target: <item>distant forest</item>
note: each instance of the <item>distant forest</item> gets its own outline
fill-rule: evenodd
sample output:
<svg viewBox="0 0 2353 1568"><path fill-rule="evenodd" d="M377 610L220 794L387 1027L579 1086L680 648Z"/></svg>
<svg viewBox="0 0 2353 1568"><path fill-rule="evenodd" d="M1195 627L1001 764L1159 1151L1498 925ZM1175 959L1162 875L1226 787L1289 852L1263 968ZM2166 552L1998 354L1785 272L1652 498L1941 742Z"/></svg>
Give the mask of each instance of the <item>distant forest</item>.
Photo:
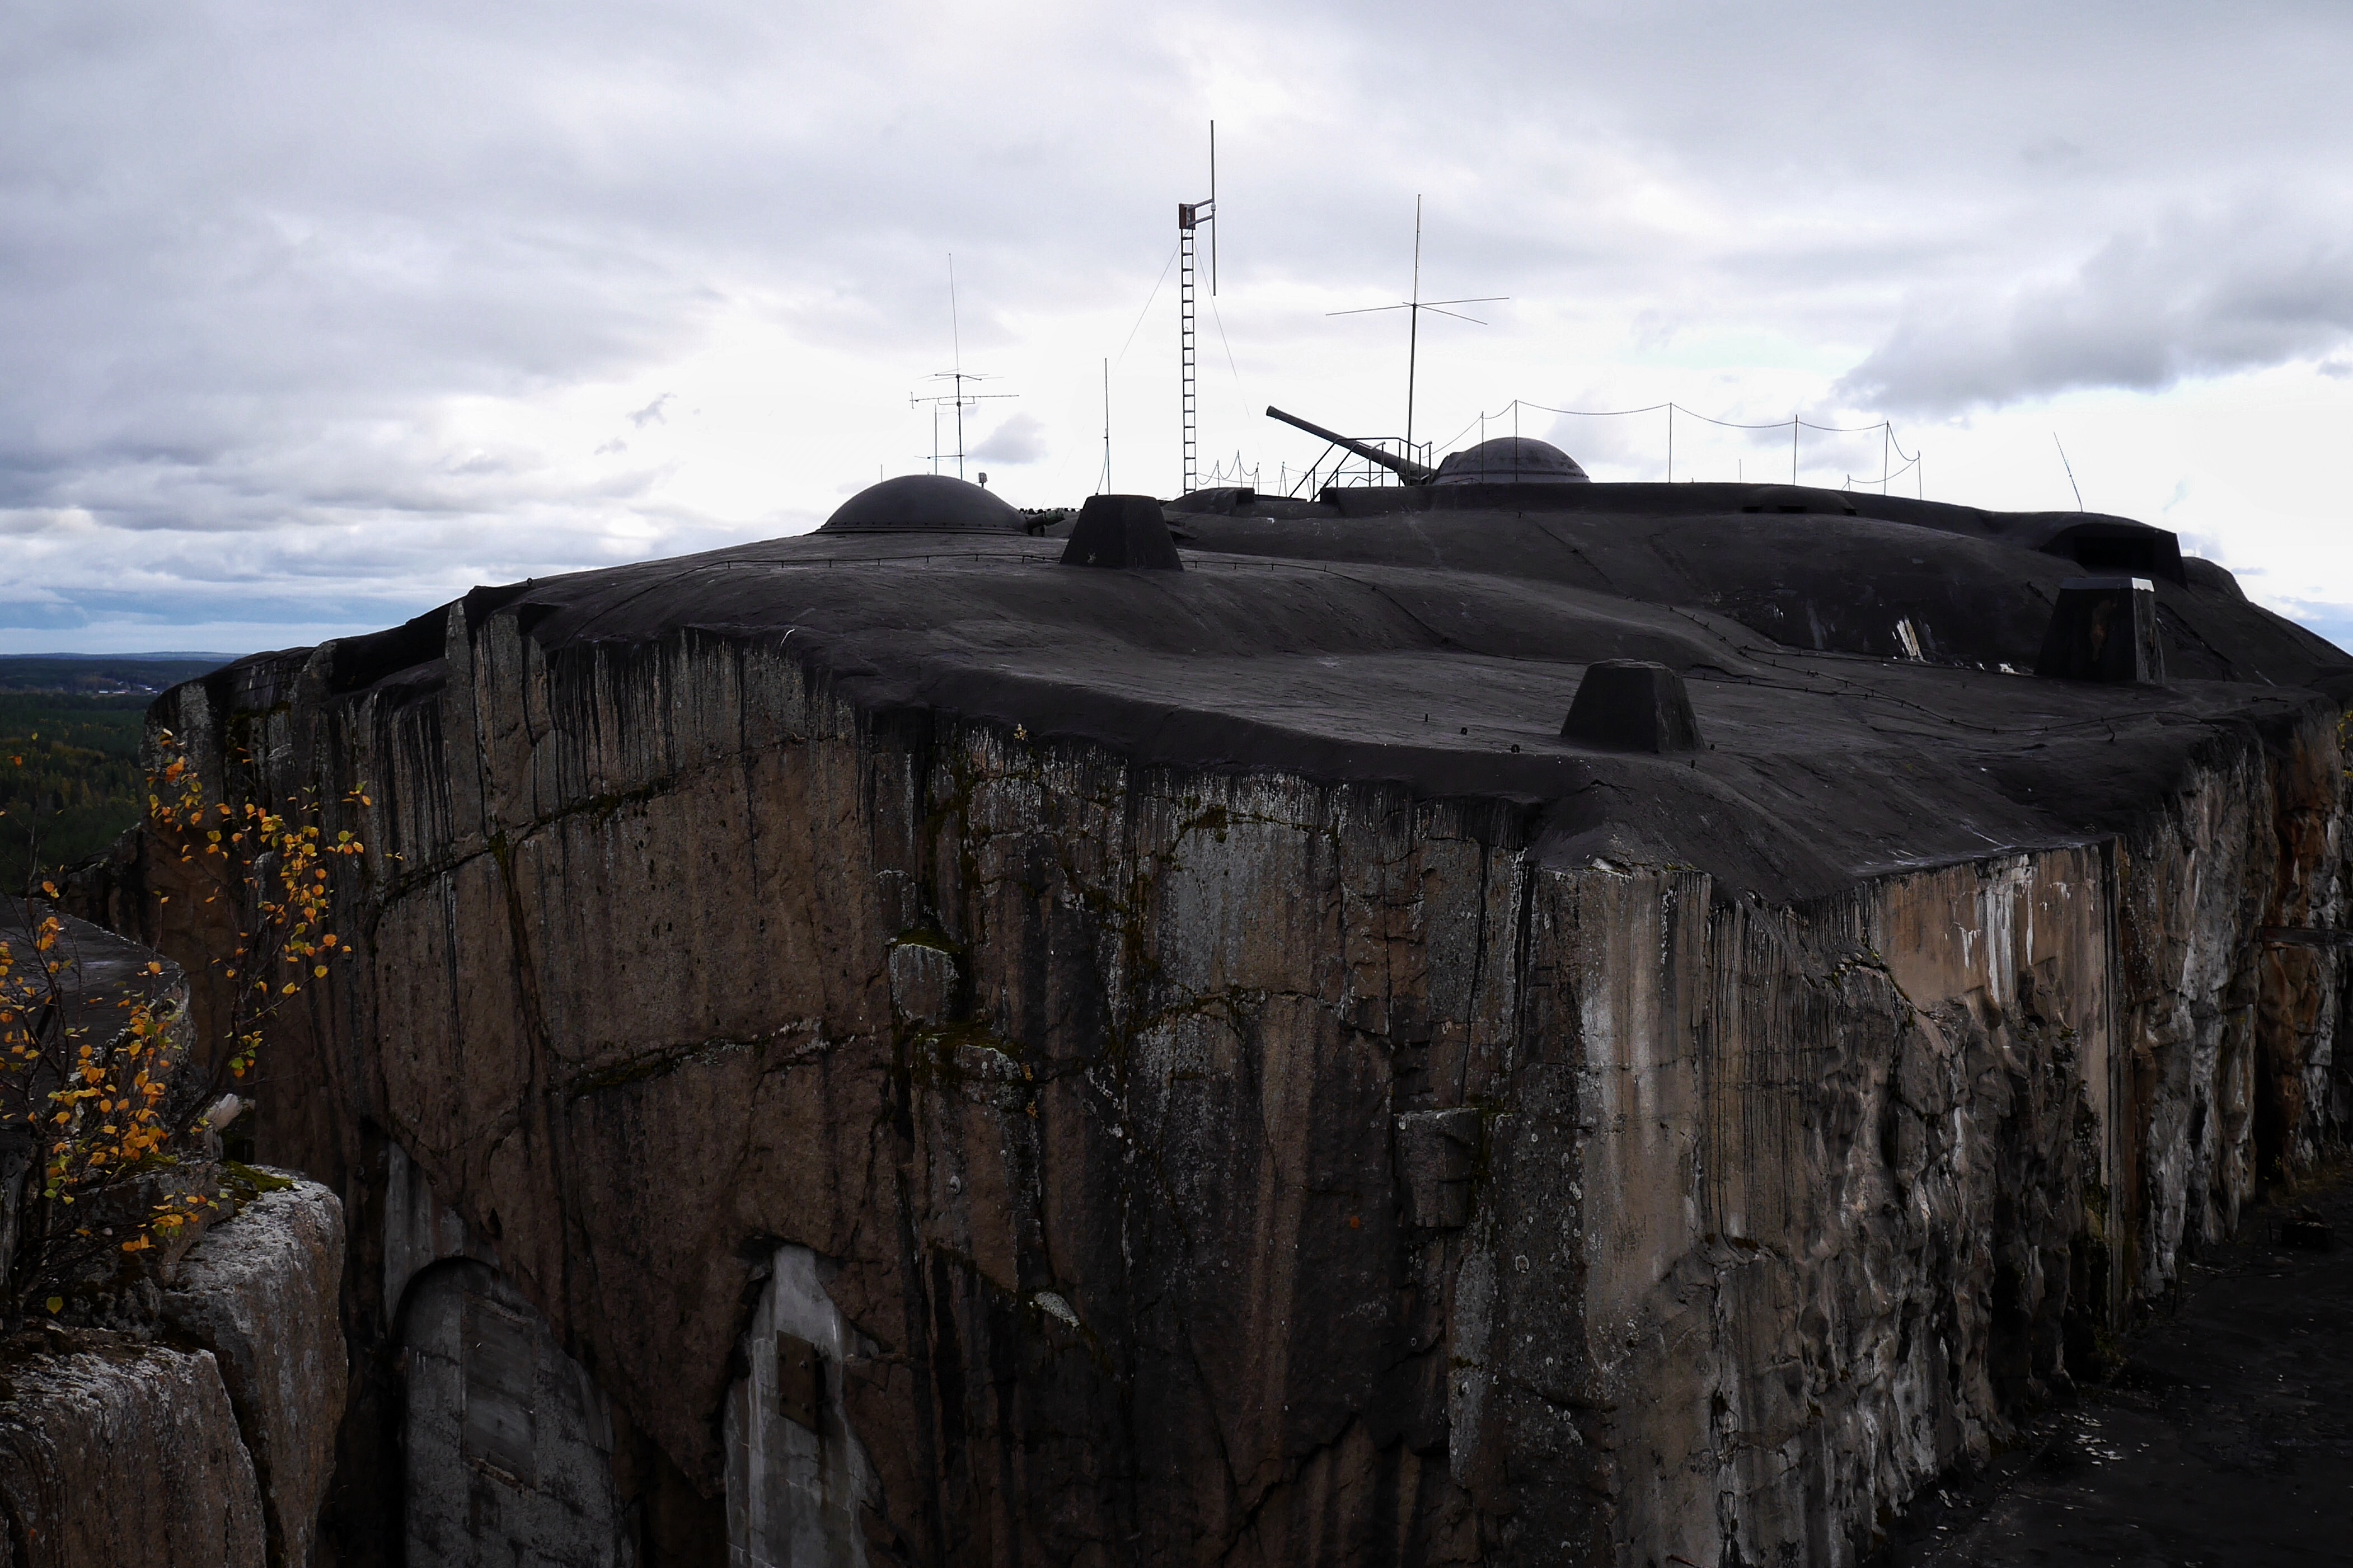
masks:
<svg viewBox="0 0 2353 1568"><path fill-rule="evenodd" d="M139 761L144 711L157 692L220 667L220 658L198 656L79 658L0 656L0 892L17 894L60 868L100 853L142 817L146 790Z"/></svg>
<svg viewBox="0 0 2353 1568"><path fill-rule="evenodd" d="M99 853L141 817L145 792L138 758L148 697L0 691L0 889L18 893L35 880L37 832L38 868L46 873Z"/></svg>

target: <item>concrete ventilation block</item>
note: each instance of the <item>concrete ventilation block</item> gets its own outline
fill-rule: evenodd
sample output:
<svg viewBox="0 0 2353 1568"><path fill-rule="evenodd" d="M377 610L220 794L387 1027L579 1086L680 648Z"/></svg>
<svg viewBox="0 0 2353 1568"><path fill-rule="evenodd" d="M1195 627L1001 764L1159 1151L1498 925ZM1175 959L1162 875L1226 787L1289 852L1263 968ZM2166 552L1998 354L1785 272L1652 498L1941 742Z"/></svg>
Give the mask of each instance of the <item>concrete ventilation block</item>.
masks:
<svg viewBox="0 0 2353 1568"><path fill-rule="evenodd" d="M1609 659L1588 666L1560 732L1563 739L1595 747L1658 752L1698 750L1701 743L1692 706L1681 674L1658 662Z"/></svg>
<svg viewBox="0 0 2353 1568"><path fill-rule="evenodd" d="M1129 495L1099 495L1089 498L1071 531L1061 564L1134 569L1182 570L1182 564L1158 501L1152 497Z"/></svg>
<svg viewBox="0 0 2353 1568"><path fill-rule="evenodd" d="M2103 682L2161 682L2165 677L2162 645L2158 636L2156 595L2150 579L2127 576L2073 577L2063 581L2036 668L2038 677Z"/></svg>

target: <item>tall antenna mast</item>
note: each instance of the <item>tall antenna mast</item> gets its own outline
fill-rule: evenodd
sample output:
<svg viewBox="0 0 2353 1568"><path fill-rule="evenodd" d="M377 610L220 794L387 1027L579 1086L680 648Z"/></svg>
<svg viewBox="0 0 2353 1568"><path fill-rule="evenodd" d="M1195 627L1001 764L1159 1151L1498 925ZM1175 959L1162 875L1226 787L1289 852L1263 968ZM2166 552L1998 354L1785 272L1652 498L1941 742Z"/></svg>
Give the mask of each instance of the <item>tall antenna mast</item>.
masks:
<svg viewBox="0 0 2353 1568"><path fill-rule="evenodd" d="M1480 325L1487 323L1442 307L1472 303L1502 302L1510 297L1484 297L1423 301L1419 298L1419 276L1422 226L1421 216L1422 197L1417 194L1412 278L1412 298L1398 304L1328 312L1330 316L1380 312L1402 308L1409 312L1409 372L1406 407L1405 443L1409 458L1412 458L1416 383L1418 369L1418 326L1419 314L1429 311Z"/></svg>
<svg viewBox="0 0 2353 1568"><path fill-rule="evenodd" d="M1209 126L1210 197L1205 202L1178 204L1177 213L1180 260L1180 395L1182 437L1182 493L1191 494L1198 487L1197 299L1196 237L1198 226L1210 226L1211 295L1217 292L1216 263L1214 120Z"/></svg>
<svg viewBox="0 0 2353 1568"><path fill-rule="evenodd" d="M961 371L960 318L952 253L947 254L951 310L953 370L933 374L925 380L951 382L951 391L942 394L910 393L910 407L929 403L934 414L934 448L931 472L939 473L938 413L943 404L953 407L955 415L956 478L965 479L965 446L964 429L964 411L984 400L1010 399L1019 395L967 393L965 384L996 378L991 375Z"/></svg>

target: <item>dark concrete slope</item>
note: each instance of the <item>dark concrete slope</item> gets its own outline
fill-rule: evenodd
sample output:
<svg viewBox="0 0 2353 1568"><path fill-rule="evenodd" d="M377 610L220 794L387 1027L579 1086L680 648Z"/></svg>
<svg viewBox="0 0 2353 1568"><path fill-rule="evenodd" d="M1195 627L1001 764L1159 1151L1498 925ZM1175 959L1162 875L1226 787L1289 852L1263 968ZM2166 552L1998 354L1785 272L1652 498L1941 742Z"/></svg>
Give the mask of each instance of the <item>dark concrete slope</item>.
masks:
<svg viewBox="0 0 2353 1568"><path fill-rule="evenodd" d="M1873 872L2115 832L2182 786L2195 767L2283 735L2353 686L2353 661L2224 592L2165 584L2168 658L2195 676L2158 689L2054 682L1968 665L2031 667L2058 583L2081 567L1957 532L1846 516L1540 514L1470 510L1339 519L1189 516L1186 573L1061 567L1051 542L975 536L801 537L472 595L470 616L511 615L550 658L553 700L596 710L598 690L672 637L714 637L782 649L867 711L935 710L1180 767L1282 771L1332 782L1402 784L1420 795L1504 801L1531 812L1559 853L1697 866L1766 898L1810 897ZM1705 747L1695 756L1623 755L1563 742L1557 734L1586 665L1603 658L1656 659L1687 677ZM333 688L424 700L438 686L438 616L336 647ZM1922 658L1883 658L1889 627L1908 617ZM212 678L234 685L268 681L263 660Z"/></svg>
<svg viewBox="0 0 2353 1568"><path fill-rule="evenodd" d="M1446 491L1366 491L1397 504L1345 516L1325 506L1299 516L1261 516L1266 502L1177 519L1197 549L1329 561L1376 562L1509 574L1662 604L1715 610L1786 647L1909 658L1902 623L1926 662L2031 669L2060 582L2093 571L2133 570L2157 583L2168 669L2174 676L2345 689L2348 661L2319 637L2246 602L2227 573L2204 562L2184 571L2169 534L2123 520L2062 514L2008 515L1891 499L1811 492L1901 517L1740 510L1738 486L1546 486L1542 507L1412 505ZM2147 538L2141 563L2117 562L2113 540L2133 531ZM1493 501L1503 487L1474 487Z"/></svg>

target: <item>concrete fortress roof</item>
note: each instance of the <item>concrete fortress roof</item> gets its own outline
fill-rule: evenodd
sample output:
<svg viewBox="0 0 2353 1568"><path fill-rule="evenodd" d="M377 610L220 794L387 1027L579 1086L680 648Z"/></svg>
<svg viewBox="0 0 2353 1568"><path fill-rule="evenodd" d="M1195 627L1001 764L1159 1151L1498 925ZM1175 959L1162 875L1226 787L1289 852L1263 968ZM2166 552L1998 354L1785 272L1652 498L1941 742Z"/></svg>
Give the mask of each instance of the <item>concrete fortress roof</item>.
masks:
<svg viewBox="0 0 2353 1568"><path fill-rule="evenodd" d="M1727 889L1807 898L1883 871L2103 837L2138 821L2200 768L2259 738L2269 745L2353 695L2353 658L2247 600L2220 566L2181 557L2173 535L2126 519L2073 512L2021 513L1790 486L1499 481L1487 479L1278 499L1229 489L1164 503L1184 570L1117 570L1062 564L1063 538L1025 536L1018 513L975 486L926 475L887 481L853 498L818 532L469 595L468 625L509 616L541 650L556 684L609 679L611 665L689 638L770 650L865 712L913 710L1019 732L1033 745L1099 745L1142 765L1269 772L1493 804L1527 814L1549 854L1700 867ZM2063 584L2092 571L2150 582L2163 682L2103 685L2032 675ZM1617 752L1562 738L1562 724L1588 665L1616 658L1663 664L1687 689L1701 749L1668 756ZM406 627L332 645L332 689L400 704L438 686L449 617L438 611ZM207 679L230 685L290 679L265 655Z"/></svg>

